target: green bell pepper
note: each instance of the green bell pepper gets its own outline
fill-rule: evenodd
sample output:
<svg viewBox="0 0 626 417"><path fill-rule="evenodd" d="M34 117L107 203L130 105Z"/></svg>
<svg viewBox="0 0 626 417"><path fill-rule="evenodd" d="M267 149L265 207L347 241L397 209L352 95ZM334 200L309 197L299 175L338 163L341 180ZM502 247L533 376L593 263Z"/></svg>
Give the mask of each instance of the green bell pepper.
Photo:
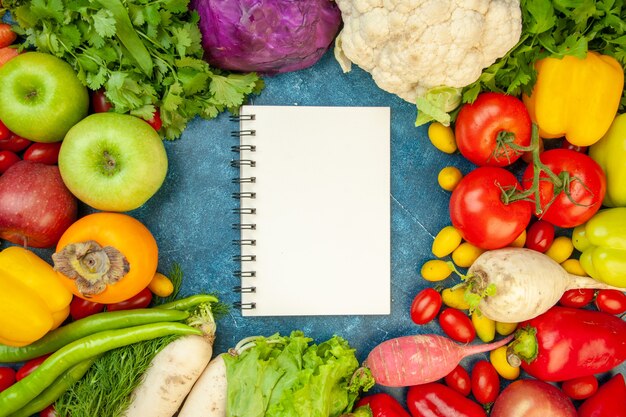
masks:
<svg viewBox="0 0 626 417"><path fill-rule="evenodd" d="M626 121L626 114L617 115L607 133L597 142L589 147L589 156L597 162L606 174L607 182L607 189L603 203L607 207L622 207L626 206L626 162Z"/></svg>
<svg viewBox="0 0 626 417"><path fill-rule="evenodd" d="M618 207L600 210L586 223L575 228L572 237L574 247L581 252L580 261L582 267L588 275L595 279L617 287L626 287L626 207Z"/></svg>

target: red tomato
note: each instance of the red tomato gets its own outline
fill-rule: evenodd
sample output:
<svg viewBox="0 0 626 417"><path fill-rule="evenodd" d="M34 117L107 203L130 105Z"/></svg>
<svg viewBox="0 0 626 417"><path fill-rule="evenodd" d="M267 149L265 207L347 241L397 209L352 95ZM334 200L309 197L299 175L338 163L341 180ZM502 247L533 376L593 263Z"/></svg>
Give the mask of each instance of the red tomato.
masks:
<svg viewBox="0 0 626 417"><path fill-rule="evenodd" d="M461 234L463 239L482 249L496 249L506 246L515 240L527 226L530 220L532 208L530 202L520 200L507 204L503 200L503 190L519 189L520 185L515 176L505 168L489 167L480 167L467 174L459 183L452 193L450 201L450 215L452 223Z"/></svg>
<svg viewBox="0 0 626 417"><path fill-rule="evenodd" d="M0 140L0 150L6 150L18 153L22 151L33 143L29 140L14 134L11 134L8 138Z"/></svg>
<svg viewBox="0 0 626 417"><path fill-rule="evenodd" d="M0 175L7 171L10 167L21 160L19 156L15 153L7 150L2 150L4 151L0 151Z"/></svg>
<svg viewBox="0 0 626 417"><path fill-rule="evenodd" d="M571 398L576 400L580 400L588 398L596 392L598 388L598 381L594 375L590 375L588 376L584 376L568 380L563 382L561 388L562 391Z"/></svg>
<svg viewBox="0 0 626 417"><path fill-rule="evenodd" d="M545 172L541 172L539 184L539 196L542 213L535 213L538 217L558 227L571 228L586 222L600 209L606 190L606 177L602 169L595 161L585 154L565 149L554 149L541 153L540 158L541 162L559 178L562 184L560 188L548 180L548 176ZM525 189L531 189L533 180L534 170L533 165L529 165L523 174L522 183Z"/></svg>
<svg viewBox="0 0 626 417"><path fill-rule="evenodd" d="M58 157L62 142L55 142L51 143L34 143L29 146L24 153L23 159L33 162L38 162L50 165L56 165L58 162Z"/></svg>
<svg viewBox="0 0 626 417"><path fill-rule="evenodd" d="M70 304L70 314L73 320L78 320L103 311L105 306L104 304L97 303L83 299L79 297L74 297Z"/></svg>
<svg viewBox="0 0 626 417"><path fill-rule="evenodd" d="M444 380L446 385L463 395L467 397L470 393L472 388L471 379L469 374L461 365L457 365L454 370L445 376Z"/></svg>
<svg viewBox="0 0 626 417"><path fill-rule="evenodd" d="M151 119L145 121L157 131L161 130L162 125L162 122L159 109L156 109Z"/></svg>
<svg viewBox="0 0 626 417"><path fill-rule="evenodd" d="M595 294L595 289L574 289L565 291L559 301L559 304L566 307L581 308L586 306L594 300Z"/></svg>
<svg viewBox="0 0 626 417"><path fill-rule="evenodd" d="M528 228L525 246L530 249L543 253L547 251L554 239L555 233L555 229L553 225L543 220L537 220Z"/></svg>
<svg viewBox="0 0 626 417"><path fill-rule="evenodd" d="M108 100L105 94L104 89L100 89L91 93L91 100L92 112L97 113L107 112L112 108L112 104Z"/></svg>
<svg viewBox="0 0 626 417"><path fill-rule="evenodd" d="M500 381L499 376L494 366L488 360L479 360L473 367L471 375L471 387L473 396L479 403L484 405L494 402L500 391Z"/></svg>
<svg viewBox="0 0 626 417"><path fill-rule="evenodd" d="M55 410L54 405L55 404L51 404L43 410L39 412L39 417L58 417L58 415Z"/></svg>
<svg viewBox="0 0 626 417"><path fill-rule="evenodd" d="M147 287L142 290L136 295L124 301L112 304L108 304L106 307L107 311L129 310L134 309L145 308L149 306L152 300L152 293Z"/></svg>
<svg viewBox="0 0 626 417"><path fill-rule="evenodd" d="M2 143L2 141L8 140L12 134L12 133L0 119L0 143Z"/></svg>
<svg viewBox="0 0 626 417"><path fill-rule="evenodd" d="M598 291L595 302L596 307L601 311L611 314L618 315L626 312L626 295L622 291L609 289L606 289Z"/></svg>
<svg viewBox="0 0 626 417"><path fill-rule="evenodd" d="M0 367L0 392L1 392L13 385L16 381L16 373L14 369L9 367Z"/></svg>
<svg viewBox="0 0 626 417"><path fill-rule="evenodd" d="M410 312L412 321L417 324L425 324L433 320L440 310L442 303L442 298L440 293L432 288L426 288L418 293L415 297L412 303Z"/></svg>
<svg viewBox="0 0 626 417"><path fill-rule="evenodd" d="M455 308L447 307L449 308L444 309L439 316L439 322L442 329L450 338L462 343L468 343L475 339L476 333L470 318L462 311Z"/></svg>
<svg viewBox="0 0 626 417"><path fill-rule="evenodd" d="M503 167L511 164L522 156L523 150L519 147L528 147L531 142L531 121L528 111L521 100L513 96L495 92L487 92L479 95L473 103L464 105L459 112L455 124L455 135L458 148L462 155L475 164L481 166L494 166Z"/></svg>
<svg viewBox="0 0 626 417"><path fill-rule="evenodd" d="M408 409L414 417L436 416L441 417L455 417L459 416L468 417L486 417L486 413L483 407L452 389L440 383L426 383L409 387L406 400Z"/></svg>
<svg viewBox="0 0 626 417"><path fill-rule="evenodd" d="M565 139L563 139L561 146L562 149L566 149L571 150L582 153L587 153L588 147L586 146L581 146L575 145L571 143Z"/></svg>
<svg viewBox="0 0 626 417"><path fill-rule="evenodd" d="M32 359L26 362L23 366L19 368L16 374L16 380L19 381L26 377L30 374L42 363L51 355L47 354L42 356Z"/></svg>

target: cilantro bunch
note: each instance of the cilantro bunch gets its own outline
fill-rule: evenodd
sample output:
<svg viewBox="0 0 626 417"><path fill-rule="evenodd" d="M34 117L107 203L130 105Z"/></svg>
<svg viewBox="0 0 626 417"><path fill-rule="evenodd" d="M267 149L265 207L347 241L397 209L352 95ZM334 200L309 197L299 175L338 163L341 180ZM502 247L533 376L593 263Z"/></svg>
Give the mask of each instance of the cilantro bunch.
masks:
<svg viewBox="0 0 626 417"><path fill-rule="evenodd" d="M264 85L256 73L234 73L213 68L203 59L198 13L188 8L189 0L3 0L3 5L7 8L18 25L15 29L24 39L22 48L31 48L58 56L72 65L84 85L93 90L103 89L115 112L128 113L150 120L158 108L163 124L160 134L169 139L178 138L189 120L197 116L209 119L226 110L235 114L248 95L259 92Z"/></svg>
<svg viewBox="0 0 626 417"><path fill-rule="evenodd" d="M522 93L530 94L536 80L535 61L547 57L561 58L566 55L571 55L584 58L588 49L615 57L623 66L626 66L626 3L622 0L520 0L522 15L522 33L518 44L503 57L483 71L479 79L463 89L463 102L473 102L481 91L496 91L518 96ZM623 95L619 111L624 111L626 107L626 95Z"/></svg>

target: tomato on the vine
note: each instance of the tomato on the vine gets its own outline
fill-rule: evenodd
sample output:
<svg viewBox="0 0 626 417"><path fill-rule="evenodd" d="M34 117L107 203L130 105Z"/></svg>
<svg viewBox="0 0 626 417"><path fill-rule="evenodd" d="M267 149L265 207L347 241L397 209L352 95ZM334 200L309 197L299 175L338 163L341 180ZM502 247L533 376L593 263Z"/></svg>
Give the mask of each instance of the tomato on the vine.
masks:
<svg viewBox="0 0 626 417"><path fill-rule="evenodd" d="M610 289L604 289L598 291L595 301L596 306L599 310L610 314L617 315L621 314L626 312L626 295L621 291Z"/></svg>
<svg viewBox="0 0 626 417"><path fill-rule="evenodd" d="M463 311L453 308L446 308L439 314L439 323L444 333L454 340L463 343L468 343L474 340L476 332L471 320Z"/></svg>
<svg viewBox="0 0 626 417"><path fill-rule="evenodd" d="M559 304L566 307L581 308L586 306L593 301L595 294L595 289L572 289L564 292L559 301Z"/></svg>
<svg viewBox="0 0 626 417"><path fill-rule="evenodd" d="M433 320L440 310L442 303L442 298L439 292L432 288L426 288L418 293L414 298L412 302L410 313L412 321L417 324L425 324Z"/></svg>
<svg viewBox="0 0 626 417"><path fill-rule="evenodd" d="M471 379L469 373L461 365L457 365L454 370L444 377L446 385L465 396L469 395L471 391Z"/></svg>
<svg viewBox="0 0 626 417"><path fill-rule="evenodd" d="M540 212L534 213L540 218L556 226L564 228L571 228L584 223L588 220L600 209L606 190L606 177L601 167L591 158L585 154L571 150L563 149L554 149L541 153L539 158L542 164L559 178L550 179L544 170L540 173L539 188ZM529 190L533 186L534 166L529 164L523 175L522 182L525 189ZM553 180L557 180L561 184L555 184ZM534 199L534 195L529 196Z"/></svg>
<svg viewBox="0 0 626 417"><path fill-rule="evenodd" d="M519 191L521 187L516 177L509 171L503 168L493 167L479 167L466 175L459 183L452 193L450 200L450 215L453 226L459 231L465 240L482 249L496 249L506 246L515 240L526 228L530 220L532 208L530 202L522 200L506 203L504 193L515 190Z"/></svg>
<svg viewBox="0 0 626 417"><path fill-rule="evenodd" d="M455 135L459 151L467 159L479 166L496 166L501 167L510 165L522 156L523 152L531 143L531 121L528 111L521 100L513 96L496 92L486 92L478 95L477 99L472 103L463 105L458 114L455 125Z"/></svg>
<svg viewBox="0 0 626 417"><path fill-rule="evenodd" d="M527 230L527 234L525 246L530 249L543 253L545 253L554 240L555 233L555 229L553 225L543 220L538 220L533 223L530 226Z"/></svg>
<svg viewBox="0 0 626 417"><path fill-rule="evenodd" d="M2 366L0 369L0 392L1 392L13 385L16 381L16 373L14 369L10 367Z"/></svg>
<svg viewBox="0 0 626 417"><path fill-rule="evenodd" d="M471 390L474 397L479 403L484 405L494 402L500 391L500 382L499 375L493 365L488 360L478 360L472 369L471 374Z"/></svg>

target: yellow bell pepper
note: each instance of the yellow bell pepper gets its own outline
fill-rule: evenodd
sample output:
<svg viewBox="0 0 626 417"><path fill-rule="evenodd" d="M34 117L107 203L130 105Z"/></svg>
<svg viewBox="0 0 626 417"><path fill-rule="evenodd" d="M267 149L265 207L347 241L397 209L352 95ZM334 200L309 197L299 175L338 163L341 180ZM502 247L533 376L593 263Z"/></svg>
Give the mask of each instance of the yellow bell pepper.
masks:
<svg viewBox="0 0 626 417"><path fill-rule="evenodd" d="M617 112L624 85L624 71L619 62L612 57L589 51L584 59L568 56L561 59L547 58L540 60L536 63L537 79L530 96L523 97L533 122L538 125L540 137L547 138L565 137L569 142L578 146L588 146L599 140L608 130Z"/></svg>
<svg viewBox="0 0 626 417"><path fill-rule="evenodd" d="M30 344L61 324L69 316L69 305L72 299L72 293L65 288L58 278L52 266L32 252L24 248L16 246L11 246L0 252L0 343L12 346L22 346Z"/></svg>

